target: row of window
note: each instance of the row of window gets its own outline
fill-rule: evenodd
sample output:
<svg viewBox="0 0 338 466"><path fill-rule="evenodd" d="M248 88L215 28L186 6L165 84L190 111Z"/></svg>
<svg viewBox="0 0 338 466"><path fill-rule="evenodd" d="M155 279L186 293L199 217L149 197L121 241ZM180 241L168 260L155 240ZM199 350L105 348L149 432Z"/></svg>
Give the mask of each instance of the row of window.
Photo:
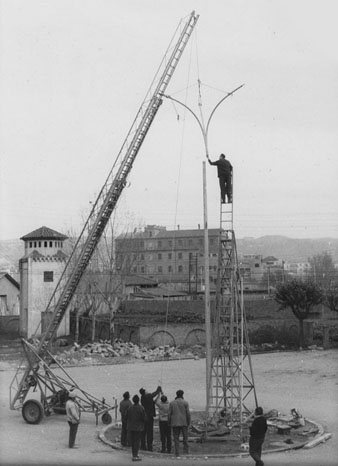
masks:
<svg viewBox="0 0 338 466"><path fill-rule="evenodd" d="M63 248L63 242L61 241L49 241L43 240L45 241L30 241L29 244L29 248L33 248L39 247L39 248L43 247L47 248L48 247L53 248L51 247L59 248ZM54 246L53 244L54 242Z"/></svg>
<svg viewBox="0 0 338 466"><path fill-rule="evenodd" d="M131 259L135 261L138 260L142 261L146 260L151 261L154 259L152 254L148 254L146 255L142 253L140 254L136 254L136 253L129 256L130 258ZM168 254L161 253L157 253L157 260L171 260L175 257L175 253L166 253ZM188 259L192 261L196 261L198 257L203 257L205 256L201 253L198 254L189 252L188 255ZM185 254L182 252L177 252L177 260L181 260L185 259ZM126 256L127 255L119 254L118 257L119 262L122 263L123 260ZM217 254L210 254L210 257L217 257Z"/></svg>
<svg viewBox="0 0 338 466"><path fill-rule="evenodd" d="M141 266L139 267L135 266L134 268L133 266L133 273L139 273L143 274L146 273L146 268L145 266ZM170 264L167 268L167 273L174 273L174 269ZM183 265L179 265L177 269L178 274L179 273L183 273L184 269ZM160 273L164 273L164 267L160 266L157 267L157 272ZM217 266L209 266L209 270L212 271L216 272L217 270ZM198 269L203 273L204 272L204 268L203 266Z"/></svg>
<svg viewBox="0 0 338 466"><path fill-rule="evenodd" d="M194 247L199 248L204 245L204 238L198 238L196 239L190 239L182 240L184 239L170 240L147 240L149 241L141 240L132 240L134 239L126 240L121 240L116 244L121 244L122 249L125 249L129 247L133 248L142 249L170 249L180 247L188 247L192 250ZM209 245L211 246L218 243L215 242L219 240L215 238L209 238Z"/></svg>

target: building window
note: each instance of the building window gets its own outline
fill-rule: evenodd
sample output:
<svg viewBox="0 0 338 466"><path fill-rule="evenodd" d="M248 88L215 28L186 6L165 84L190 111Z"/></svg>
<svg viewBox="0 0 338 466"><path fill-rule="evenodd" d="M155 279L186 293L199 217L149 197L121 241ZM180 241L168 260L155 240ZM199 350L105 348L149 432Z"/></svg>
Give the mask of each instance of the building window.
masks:
<svg viewBox="0 0 338 466"><path fill-rule="evenodd" d="M44 274L44 282L53 282L54 280L53 281L53 276L54 272L52 271L45 271Z"/></svg>
<svg viewBox="0 0 338 466"><path fill-rule="evenodd" d="M168 267L168 272L172 272L172 267L170 264Z"/></svg>
<svg viewBox="0 0 338 466"><path fill-rule="evenodd" d="M162 242L160 239L158 242L158 248L162 248Z"/></svg>
<svg viewBox="0 0 338 466"><path fill-rule="evenodd" d="M162 266L158 266L158 272L161 273L162 273L163 269L162 270Z"/></svg>
<svg viewBox="0 0 338 466"><path fill-rule="evenodd" d="M192 238L191 240L190 238L188 241L189 246L192 246L193 242Z"/></svg>
<svg viewBox="0 0 338 466"><path fill-rule="evenodd" d="M158 253L158 260L162 260L162 254L160 253Z"/></svg>
<svg viewBox="0 0 338 466"><path fill-rule="evenodd" d="M133 269L133 273L137 273L137 267L134 267Z"/></svg>
<svg viewBox="0 0 338 466"><path fill-rule="evenodd" d="M39 241L38 243L39 249L41 246L41 241Z"/></svg>
<svg viewBox="0 0 338 466"><path fill-rule="evenodd" d="M47 241L44 241L44 247L47 247L48 245Z"/></svg>
<svg viewBox="0 0 338 466"><path fill-rule="evenodd" d="M51 240L49 243L49 247L53 247L53 243Z"/></svg>
<svg viewBox="0 0 338 466"><path fill-rule="evenodd" d="M33 247L33 243L31 242L29 242L29 247L32 248Z"/></svg>
<svg viewBox="0 0 338 466"><path fill-rule="evenodd" d="M180 251L178 254L178 259L182 259L182 254Z"/></svg>
<svg viewBox="0 0 338 466"><path fill-rule="evenodd" d="M168 253L168 259L171 260L172 258L172 253Z"/></svg>
<svg viewBox="0 0 338 466"><path fill-rule="evenodd" d="M38 247L37 246L37 242L35 240L34 242L34 248Z"/></svg>
<svg viewBox="0 0 338 466"><path fill-rule="evenodd" d="M141 273L144 273L145 271L145 270L144 266L141 266Z"/></svg>
<svg viewBox="0 0 338 466"><path fill-rule="evenodd" d="M178 241L178 245L181 246L183 245L183 242L180 238Z"/></svg>
<svg viewBox="0 0 338 466"><path fill-rule="evenodd" d="M168 246L171 247L172 247L172 240L169 240L168 242Z"/></svg>
<svg viewBox="0 0 338 466"><path fill-rule="evenodd" d="M178 267L178 272L181 273L183 272L183 266L181 265L179 266Z"/></svg>

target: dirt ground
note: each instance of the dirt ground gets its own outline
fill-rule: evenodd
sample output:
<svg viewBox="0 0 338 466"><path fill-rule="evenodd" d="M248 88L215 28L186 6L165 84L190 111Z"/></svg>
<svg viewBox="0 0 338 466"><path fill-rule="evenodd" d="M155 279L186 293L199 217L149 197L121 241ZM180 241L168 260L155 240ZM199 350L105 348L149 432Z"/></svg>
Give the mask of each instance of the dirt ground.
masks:
<svg viewBox="0 0 338 466"><path fill-rule="evenodd" d="M288 414L292 408L296 408L309 420L314 420L322 425L325 432L332 432L332 439L310 450L302 449L279 453L268 453L263 450L263 458L266 465L277 466L293 465L314 466L332 466L337 464L338 401L337 350L313 351L255 354L252 358L258 402L262 405L265 411L272 409ZM9 411L8 386L15 372L7 367L5 371L0 365L0 465L54 465L123 465L131 463L130 452L114 451L98 439L98 433L104 428L103 424L96 426L94 417L91 413L83 416L78 435L79 449L74 452L66 448L68 431L64 416L52 416L34 427L24 422L20 412ZM205 406L205 359L146 363L145 362L84 367L73 367L68 370L70 374L82 388L98 398L104 397L112 405L115 397L120 400L124 391L128 389L133 396L143 386L153 391L160 382L170 400L174 397L177 389L182 388L192 410L203 410ZM236 458L186 457L181 460L188 466L202 461L212 465L228 464L236 466L253 465L252 459L244 455ZM165 466L171 465L175 458L170 455L164 458L144 453L143 464L158 466L160 462Z"/></svg>

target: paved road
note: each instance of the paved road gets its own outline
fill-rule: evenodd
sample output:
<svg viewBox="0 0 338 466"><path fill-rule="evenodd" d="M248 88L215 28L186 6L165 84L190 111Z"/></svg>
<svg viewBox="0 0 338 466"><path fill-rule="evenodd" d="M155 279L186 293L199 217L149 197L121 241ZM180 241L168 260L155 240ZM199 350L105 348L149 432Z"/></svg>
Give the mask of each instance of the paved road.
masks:
<svg viewBox="0 0 338 466"><path fill-rule="evenodd" d="M332 432L333 438L324 444L310 450L299 450L264 455L265 464L272 466L292 465L307 466L330 466L337 465L338 399L337 351L313 352L280 353L253 355L253 362L256 388L260 404L267 410L275 408L286 414L295 407L309 419L313 419L322 424L327 432ZM0 465L98 465L131 465L131 454L114 450L97 439L103 424L95 425L95 417L89 413L83 416L78 435L79 449L70 451L67 447L68 427L64 416L53 416L34 426L26 424L19 412L8 410L8 386L14 374L12 370L0 371ZM127 389L134 395L142 385L151 390L161 383L169 397L172 398L179 387L183 389L192 409L205 409L205 360L186 360L151 363L141 363L109 366L79 367L68 369L71 375L83 389L100 398L104 396L112 404L114 395L121 399L121 394ZM208 465L254 466L250 457L219 459L192 458L177 460L173 457L161 458L145 455L141 464L167 466L179 461L188 466L202 463Z"/></svg>

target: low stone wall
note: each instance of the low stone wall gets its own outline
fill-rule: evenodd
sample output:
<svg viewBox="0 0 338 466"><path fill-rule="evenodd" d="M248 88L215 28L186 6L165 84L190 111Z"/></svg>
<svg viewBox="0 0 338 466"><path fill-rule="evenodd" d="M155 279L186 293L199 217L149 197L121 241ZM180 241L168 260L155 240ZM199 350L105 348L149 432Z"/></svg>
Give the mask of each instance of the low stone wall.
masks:
<svg viewBox="0 0 338 466"><path fill-rule="evenodd" d="M129 301L124 304L124 308L115 321L114 332L114 338L140 345L148 345L152 347L165 345L176 346L191 346L205 343L204 306L204 301L179 301L168 304L164 301ZM278 306L273 299L257 299L245 299L245 306L249 335L263 327L272 327L276 329L283 329L286 333L293 332L298 335L299 323L290 309L279 311ZM304 324L305 335L307 344L312 344L314 331L317 327L321 329L327 326L331 328L338 325L338 315L321 306L316 307ZM109 322L99 319L96 323L96 339L109 339ZM88 341L91 337L91 318L80 318L80 334ZM170 314L178 320L174 323L170 322ZM72 326L72 336L74 331L74 322ZM214 308L214 300L210 307ZM192 315L195 321L190 319Z"/></svg>

